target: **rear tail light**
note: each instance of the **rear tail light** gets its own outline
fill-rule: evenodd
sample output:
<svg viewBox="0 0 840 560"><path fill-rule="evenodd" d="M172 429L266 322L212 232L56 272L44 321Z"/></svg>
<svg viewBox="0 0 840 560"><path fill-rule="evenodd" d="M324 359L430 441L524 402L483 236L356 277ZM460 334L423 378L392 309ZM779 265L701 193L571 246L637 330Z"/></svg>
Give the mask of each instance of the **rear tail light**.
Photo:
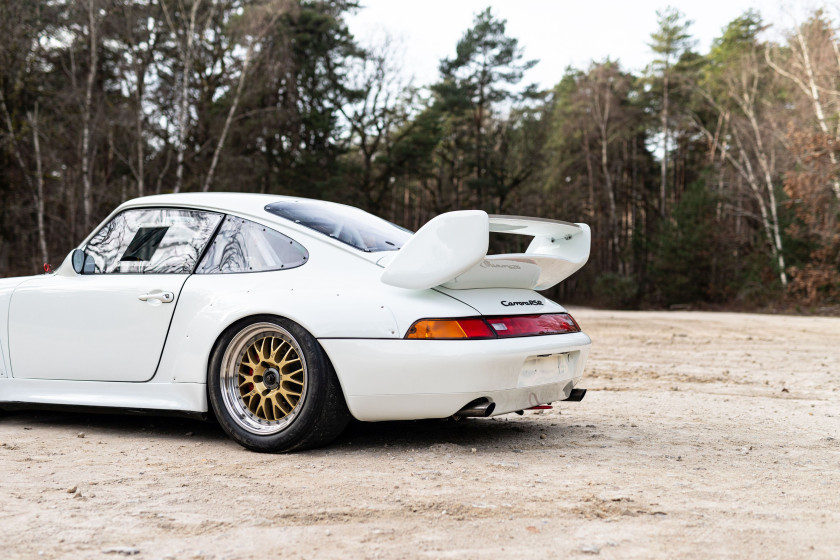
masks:
<svg viewBox="0 0 840 560"><path fill-rule="evenodd" d="M464 339L488 339L548 335L580 332L580 328L572 317L567 313L460 319L426 319L415 322L407 332L405 339L437 339L441 340Z"/></svg>
<svg viewBox="0 0 840 560"><path fill-rule="evenodd" d="M410 339L486 339L495 338L494 331L481 319L428 319L415 322L408 331L405 338Z"/></svg>
<svg viewBox="0 0 840 560"><path fill-rule="evenodd" d="M569 314L547 314L543 315L534 315L503 317L491 317L486 320L496 333L499 338L559 334L574 332L579 332L580 328Z"/></svg>

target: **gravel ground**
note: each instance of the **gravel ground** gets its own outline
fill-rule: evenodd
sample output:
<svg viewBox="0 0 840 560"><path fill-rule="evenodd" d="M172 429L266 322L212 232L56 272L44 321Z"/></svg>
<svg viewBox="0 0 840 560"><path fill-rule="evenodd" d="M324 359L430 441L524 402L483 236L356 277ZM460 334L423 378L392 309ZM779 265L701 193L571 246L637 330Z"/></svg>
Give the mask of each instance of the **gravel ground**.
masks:
<svg viewBox="0 0 840 560"><path fill-rule="evenodd" d="M262 455L248 452L226 439L216 425L187 419L48 412L13 412L0 419L0 555L4 559L29 558L105 559L126 556L142 559L335 558L474 558L482 555L627 558L840 558L840 319L721 313L578 311L572 312L595 341L583 385L590 390L583 402L558 404L551 410L495 418L354 425L329 448L289 455Z"/></svg>

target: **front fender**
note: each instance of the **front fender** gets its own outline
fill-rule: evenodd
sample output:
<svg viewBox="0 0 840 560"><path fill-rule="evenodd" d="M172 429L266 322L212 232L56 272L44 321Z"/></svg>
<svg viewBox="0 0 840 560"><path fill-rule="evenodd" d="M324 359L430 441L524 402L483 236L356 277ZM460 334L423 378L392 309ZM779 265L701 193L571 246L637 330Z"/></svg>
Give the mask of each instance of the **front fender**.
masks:
<svg viewBox="0 0 840 560"><path fill-rule="evenodd" d="M17 286L29 279L34 278L32 275L28 277L19 277L0 279L0 378L11 377L9 347L8 316L12 294Z"/></svg>

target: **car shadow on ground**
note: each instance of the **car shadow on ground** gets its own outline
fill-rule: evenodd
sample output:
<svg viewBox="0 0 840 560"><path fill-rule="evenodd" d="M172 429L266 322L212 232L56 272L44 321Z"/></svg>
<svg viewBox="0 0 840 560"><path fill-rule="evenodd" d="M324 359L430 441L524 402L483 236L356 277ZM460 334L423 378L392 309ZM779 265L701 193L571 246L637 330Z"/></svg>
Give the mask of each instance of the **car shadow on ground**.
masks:
<svg viewBox="0 0 840 560"><path fill-rule="evenodd" d="M513 453L575 448L581 445L597 447L613 443L613 431L623 431L619 426L602 426L574 424L572 419L554 415L536 416L526 413L526 416L506 415L493 418L469 418L456 421L452 419L391 422L352 422L343 435L331 445L333 451L372 450L402 452L419 450L446 452L448 448L464 450L491 450Z"/></svg>
<svg viewBox="0 0 840 560"><path fill-rule="evenodd" d="M200 418L127 411L122 412L63 409L22 409L5 411L0 423L7 426L12 425L26 430L33 429L53 428L74 434L78 433L110 435L119 437L145 434L172 438L185 437L198 437L209 440L225 440L226 436L214 420L204 420Z"/></svg>
<svg viewBox="0 0 840 560"><path fill-rule="evenodd" d="M340 439L336 443L341 446L369 447L374 448L387 446L401 448L418 448L427 447L437 444L452 444L464 446L511 445L524 442L530 439L538 441L542 426L528 421L509 422L504 417L496 419L476 418L469 418L456 421L452 419L391 422L352 422Z"/></svg>
<svg viewBox="0 0 840 560"><path fill-rule="evenodd" d="M586 438L595 426L570 425L570 421L559 417L548 417L507 415L495 418L478 418L379 422L362 422L353 420L342 435L321 450L332 452L384 449L407 450L428 448L440 444L467 447L488 447L517 450L545 447L554 447L564 438L577 436ZM123 413L59 410L14 410L6 412L0 423L5 426L25 430L53 429L72 436L82 433L91 436L99 434L120 438L128 437L161 438L234 446L213 418L203 420L198 418L139 413Z"/></svg>

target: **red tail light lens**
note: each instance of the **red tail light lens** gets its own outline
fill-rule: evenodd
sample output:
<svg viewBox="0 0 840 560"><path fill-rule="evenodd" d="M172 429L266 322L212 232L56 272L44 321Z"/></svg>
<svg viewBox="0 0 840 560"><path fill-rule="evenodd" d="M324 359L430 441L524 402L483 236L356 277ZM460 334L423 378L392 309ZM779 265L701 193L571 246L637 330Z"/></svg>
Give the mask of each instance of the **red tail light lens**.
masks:
<svg viewBox="0 0 840 560"><path fill-rule="evenodd" d="M454 319L426 319L415 322L405 335L405 339L435 339L442 340L465 339L483 339L506 338L560 334L580 332L580 328L572 317L566 313L553 314L532 315L480 318Z"/></svg>
<svg viewBox="0 0 840 560"><path fill-rule="evenodd" d="M571 316L566 313L554 314L532 315L505 317L496 317L486 318L489 324L499 338L561 334L579 332L580 328Z"/></svg>

